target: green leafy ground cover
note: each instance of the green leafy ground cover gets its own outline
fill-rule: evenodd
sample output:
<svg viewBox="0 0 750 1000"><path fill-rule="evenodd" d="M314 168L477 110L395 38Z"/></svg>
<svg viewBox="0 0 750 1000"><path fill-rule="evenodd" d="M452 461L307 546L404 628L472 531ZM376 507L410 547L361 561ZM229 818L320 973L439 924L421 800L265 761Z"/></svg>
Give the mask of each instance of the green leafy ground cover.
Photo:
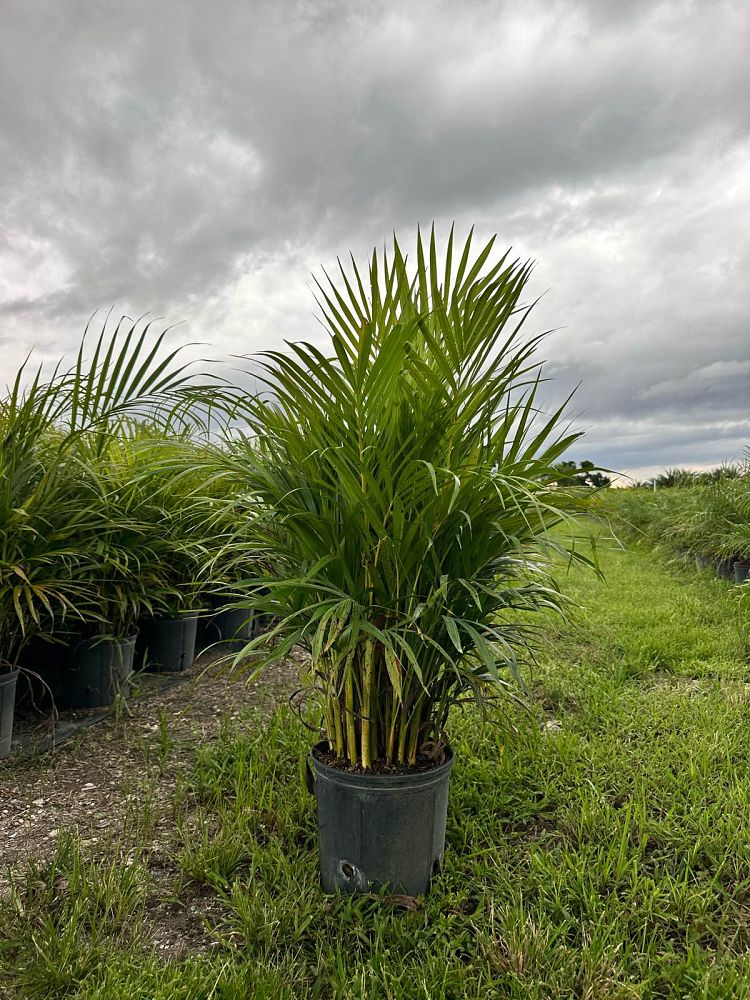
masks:
<svg viewBox="0 0 750 1000"><path fill-rule="evenodd" d="M300 760L312 737L290 711L278 714L269 727L250 717L227 726L217 743L197 750L193 768L176 793L175 821L180 831L168 899L156 903L145 818L142 846L93 859L73 836L61 836L54 866L34 865L0 908L0 982L8 997L153 1000L239 1000L243 998L519 998L742 997L750 995L750 616L734 588L637 549L602 554L607 584L582 570L572 569L566 589L583 606L574 625L550 623L543 654L533 673L534 712L511 708L484 725L469 712L453 718L451 734L457 753L450 803L446 865L430 896L418 904L391 898L331 899L317 888L314 814L301 778ZM189 900L211 901L213 947L167 961L150 951L148 929L159 906L179 907Z"/></svg>

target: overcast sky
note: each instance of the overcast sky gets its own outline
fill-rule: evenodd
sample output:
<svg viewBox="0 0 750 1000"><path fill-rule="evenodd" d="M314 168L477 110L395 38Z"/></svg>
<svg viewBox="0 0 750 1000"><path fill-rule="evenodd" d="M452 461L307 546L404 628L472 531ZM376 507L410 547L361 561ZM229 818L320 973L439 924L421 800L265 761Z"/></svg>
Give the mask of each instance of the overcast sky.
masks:
<svg viewBox="0 0 750 1000"><path fill-rule="evenodd" d="M210 342L215 356L252 353L292 339L318 338L309 274L349 250L360 256L395 230L407 245L419 224L498 234L500 243L537 262L531 291L545 294L536 316L537 328L559 328L545 345L552 397L581 381L572 410L588 435L575 456L638 475L669 465L703 466L741 455L750 438L750 7L747 0L538 2L312 0L308 2L241 0L0 0L0 381L6 382L27 349L52 359L73 347L91 311L114 304L115 312L152 313L182 324L176 337Z"/></svg>

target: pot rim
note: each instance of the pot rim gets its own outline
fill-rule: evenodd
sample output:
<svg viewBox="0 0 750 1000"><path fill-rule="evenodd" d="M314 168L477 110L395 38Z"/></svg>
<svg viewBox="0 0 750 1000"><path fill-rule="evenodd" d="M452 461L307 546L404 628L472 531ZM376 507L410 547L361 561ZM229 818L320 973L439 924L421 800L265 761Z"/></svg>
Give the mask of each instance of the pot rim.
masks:
<svg viewBox="0 0 750 1000"><path fill-rule="evenodd" d="M354 773L330 766L317 758L314 752L317 748L329 745L327 740L323 740L313 745L307 757L316 779L368 790L426 787L436 783L441 783L449 777L454 761L454 753L450 744L445 745L446 760L440 765L428 771L400 774Z"/></svg>
<svg viewBox="0 0 750 1000"><path fill-rule="evenodd" d="M115 645L125 645L137 642L139 631L137 628L134 632L127 636L120 637L104 636L94 636L81 639L78 641L70 644L70 648L77 649L84 645L94 649L98 645L109 643Z"/></svg>
<svg viewBox="0 0 750 1000"><path fill-rule="evenodd" d="M162 624L195 620L199 620L202 613L201 609L185 609L183 613L171 614L161 616L145 617L141 620L144 626L148 626L154 624Z"/></svg>

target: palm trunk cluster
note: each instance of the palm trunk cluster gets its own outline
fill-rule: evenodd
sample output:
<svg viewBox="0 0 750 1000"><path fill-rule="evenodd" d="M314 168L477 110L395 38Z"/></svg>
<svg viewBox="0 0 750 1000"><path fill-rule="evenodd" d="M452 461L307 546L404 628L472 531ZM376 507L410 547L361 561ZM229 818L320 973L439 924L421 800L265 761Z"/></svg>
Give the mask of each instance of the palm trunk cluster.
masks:
<svg viewBox="0 0 750 1000"><path fill-rule="evenodd" d="M388 675L383 646L372 639L368 640L344 656L328 656L315 672L329 684L324 703L325 728L333 753L353 765L361 764L364 769L370 769L375 761L382 760L389 764L415 765L436 707L427 698L416 677L410 676L400 696L395 690Z"/></svg>

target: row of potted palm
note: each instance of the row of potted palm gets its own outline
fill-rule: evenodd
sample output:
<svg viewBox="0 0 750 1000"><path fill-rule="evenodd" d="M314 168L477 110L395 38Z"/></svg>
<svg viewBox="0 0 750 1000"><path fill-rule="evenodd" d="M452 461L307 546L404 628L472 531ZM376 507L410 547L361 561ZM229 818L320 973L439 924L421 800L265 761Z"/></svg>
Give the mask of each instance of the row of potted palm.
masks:
<svg viewBox="0 0 750 1000"><path fill-rule="evenodd" d="M641 487L612 491L608 499L608 507L625 532L666 548L684 560L694 561L699 569L712 568L718 577L739 583L744 582L750 574L750 468L737 466L732 476L708 474L701 482L684 476L677 485L661 488Z"/></svg>
<svg viewBox="0 0 750 1000"><path fill-rule="evenodd" d="M224 599L218 591L225 581L217 564L229 523L236 521L233 501L215 479L206 490L190 472L192 454L199 449L200 386L186 380L189 373L176 352L165 352L163 337L133 326L99 334L88 361L84 346L70 371L55 370L48 379L23 367L0 405L0 701L2 724L1 755L9 753L15 692L21 665L48 688L59 707L91 707L109 703L118 691L125 692L136 652L142 662L172 670L187 666L193 659L200 605L213 603L204 644L213 640Z"/></svg>

